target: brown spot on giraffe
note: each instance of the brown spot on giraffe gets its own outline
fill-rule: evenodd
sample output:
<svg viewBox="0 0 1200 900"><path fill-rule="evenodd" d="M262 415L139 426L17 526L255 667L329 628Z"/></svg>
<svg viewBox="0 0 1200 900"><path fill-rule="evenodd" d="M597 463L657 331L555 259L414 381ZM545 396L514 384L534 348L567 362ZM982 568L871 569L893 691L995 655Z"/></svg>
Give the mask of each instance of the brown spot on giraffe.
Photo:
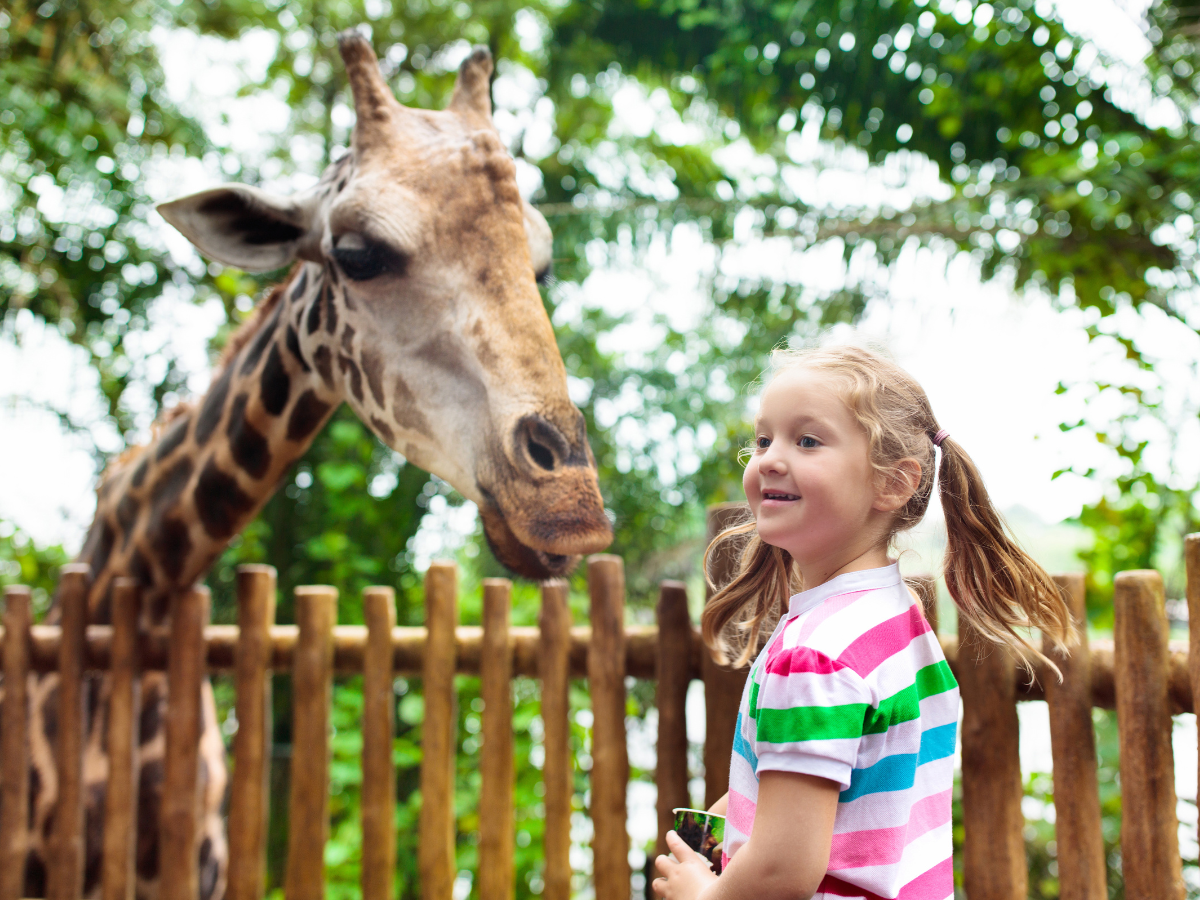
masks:
<svg viewBox="0 0 1200 900"><path fill-rule="evenodd" d="M254 499L242 490L235 477L222 471L211 458L199 477L193 496L193 500L200 520L209 536L218 540L227 540L237 531L243 520L255 506Z"/></svg>
<svg viewBox="0 0 1200 900"><path fill-rule="evenodd" d="M331 411L331 405L319 399L314 391L308 389L297 401L290 416L287 431L288 441L300 441L309 439Z"/></svg>
<svg viewBox="0 0 1200 900"><path fill-rule="evenodd" d="M327 345L321 344L314 353L314 363L326 389L333 389L332 352Z"/></svg>
<svg viewBox="0 0 1200 900"><path fill-rule="evenodd" d="M231 455L236 463L253 478L260 479L265 475L272 461L272 454L266 437L254 427L246 417L246 408L249 401L249 394L243 392L238 395L231 406L226 432L230 442Z"/></svg>

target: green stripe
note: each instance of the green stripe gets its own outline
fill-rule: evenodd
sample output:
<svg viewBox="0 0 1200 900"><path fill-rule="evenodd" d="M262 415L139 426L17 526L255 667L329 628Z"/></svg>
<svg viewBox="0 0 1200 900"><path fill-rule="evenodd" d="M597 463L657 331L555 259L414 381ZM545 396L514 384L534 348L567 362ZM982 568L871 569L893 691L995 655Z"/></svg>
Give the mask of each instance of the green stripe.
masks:
<svg viewBox="0 0 1200 900"><path fill-rule="evenodd" d="M866 734L883 734L892 726L920 718L920 700L958 687L947 662L941 661L918 670L914 683L883 700L875 708L864 703L825 707L813 706L779 709L758 707L759 684L752 681L749 703L750 715L757 721L757 739L766 742L777 743L827 739L854 738Z"/></svg>
<svg viewBox="0 0 1200 900"><path fill-rule="evenodd" d="M919 693L920 699L923 699L958 687L958 685L946 661L942 661L922 668L916 674L916 683Z"/></svg>
<svg viewBox="0 0 1200 900"><path fill-rule="evenodd" d="M847 704L838 706L814 706L779 709L766 708L760 709L755 717L757 722L757 740L770 743L783 743L813 740L852 738L860 737L863 732L864 717L868 709L868 704Z"/></svg>
<svg viewBox="0 0 1200 900"><path fill-rule="evenodd" d="M950 690L957 685L947 664L944 660L918 670L914 683L880 702L879 706L868 711L863 730L863 734L877 734L886 732L890 726L917 719L920 715L919 702L925 698Z"/></svg>

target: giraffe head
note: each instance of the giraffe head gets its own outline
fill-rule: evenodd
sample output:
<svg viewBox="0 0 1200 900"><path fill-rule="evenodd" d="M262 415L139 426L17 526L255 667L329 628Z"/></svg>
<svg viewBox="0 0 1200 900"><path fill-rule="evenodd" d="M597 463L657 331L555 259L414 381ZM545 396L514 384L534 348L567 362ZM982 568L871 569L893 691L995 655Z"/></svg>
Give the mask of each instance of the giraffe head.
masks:
<svg viewBox="0 0 1200 900"><path fill-rule="evenodd" d="M230 185L163 204L159 211L208 257L250 271L271 271L298 260L303 262L286 293L285 307L298 358L332 398L345 400L380 439L419 466L443 478L479 506L488 540L499 559L517 573L539 578L563 573L581 554L599 551L612 541L582 416L568 397L566 372L534 278L551 264L551 234L545 219L518 195L514 164L492 124L489 80L493 65L487 49L477 48L461 66L449 107L440 111L405 108L393 98L367 40L349 31L338 41L354 97L356 118L351 151L332 164L314 189L285 199L245 185Z"/></svg>

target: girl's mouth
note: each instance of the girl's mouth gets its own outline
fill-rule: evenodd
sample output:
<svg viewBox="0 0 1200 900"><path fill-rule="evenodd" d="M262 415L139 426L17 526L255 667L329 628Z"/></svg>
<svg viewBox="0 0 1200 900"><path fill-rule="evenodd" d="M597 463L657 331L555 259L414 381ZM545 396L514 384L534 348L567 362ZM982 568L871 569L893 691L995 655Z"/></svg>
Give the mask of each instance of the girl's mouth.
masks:
<svg viewBox="0 0 1200 900"><path fill-rule="evenodd" d="M797 495L779 491L763 491L762 498L765 501L771 501L786 502L798 500L801 498Z"/></svg>

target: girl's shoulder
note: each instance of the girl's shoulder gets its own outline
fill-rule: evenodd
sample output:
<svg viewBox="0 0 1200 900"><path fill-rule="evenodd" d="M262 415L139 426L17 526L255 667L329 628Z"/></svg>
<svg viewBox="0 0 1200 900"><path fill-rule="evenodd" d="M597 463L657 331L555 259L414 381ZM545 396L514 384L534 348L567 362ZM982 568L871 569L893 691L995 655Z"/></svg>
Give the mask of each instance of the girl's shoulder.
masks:
<svg viewBox="0 0 1200 900"><path fill-rule="evenodd" d="M811 607L788 617L777 638L778 650L805 647L811 652L827 658L838 667L847 667L864 676L886 658L905 649L920 635L931 631L918 605L897 574L895 581L863 585L850 585L848 590L832 592Z"/></svg>

